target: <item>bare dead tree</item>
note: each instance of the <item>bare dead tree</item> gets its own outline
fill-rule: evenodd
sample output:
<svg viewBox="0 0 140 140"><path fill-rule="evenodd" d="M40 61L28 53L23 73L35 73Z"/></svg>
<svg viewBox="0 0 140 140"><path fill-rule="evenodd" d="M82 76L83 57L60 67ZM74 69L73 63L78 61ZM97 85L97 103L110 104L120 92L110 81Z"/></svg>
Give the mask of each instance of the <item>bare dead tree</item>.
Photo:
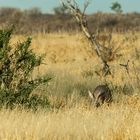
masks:
<svg viewBox="0 0 140 140"><path fill-rule="evenodd" d="M96 35L91 33L88 27L88 23L87 21L85 12L87 8L90 3L90 1L88 0L85 1L84 7L83 11L81 11L78 5L75 0L61 0L61 1L63 5L64 6L68 8L73 16L74 16L82 31L90 43L91 48L95 51L97 55L101 60L103 64L103 76L105 76L109 74L111 74L110 66L108 64L109 61L114 57L113 54L112 48L105 47L105 46L100 44L96 36ZM110 40L109 41L110 43Z"/></svg>

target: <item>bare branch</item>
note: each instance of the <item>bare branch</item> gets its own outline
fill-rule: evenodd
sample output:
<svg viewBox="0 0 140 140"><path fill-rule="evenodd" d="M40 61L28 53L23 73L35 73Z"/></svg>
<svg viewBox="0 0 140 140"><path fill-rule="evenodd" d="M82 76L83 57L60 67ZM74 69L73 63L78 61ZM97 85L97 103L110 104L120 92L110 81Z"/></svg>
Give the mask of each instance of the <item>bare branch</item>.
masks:
<svg viewBox="0 0 140 140"><path fill-rule="evenodd" d="M129 59L126 64L120 64L120 66L124 67L127 73L129 74L129 61L130 63Z"/></svg>
<svg viewBox="0 0 140 140"><path fill-rule="evenodd" d="M88 0L86 0L84 4L83 14L82 14L84 17L85 13L85 12L87 8L90 3L90 1Z"/></svg>
<svg viewBox="0 0 140 140"><path fill-rule="evenodd" d="M86 2L84 4L84 8L82 12L81 11L79 7L78 6L78 5L75 0L61 0L62 4L70 10L72 14L76 19L76 20L78 23L81 29L88 40L89 40L91 48L94 49L99 58L101 59L104 65L103 68L103 70L107 71L107 75L108 74L112 73L110 71L109 65L107 63L110 59L111 56L112 58L112 53L111 49L108 48L100 44L96 37L96 35L93 35L90 31L88 27L88 23L86 17L85 12L87 8L90 3L90 0L86 0Z"/></svg>
<svg viewBox="0 0 140 140"><path fill-rule="evenodd" d="M84 7L84 11L82 13L78 6L76 2L74 1L76 0L69 1L71 0L61 0L62 4L68 8L76 19L76 20L81 28L85 35L91 43L91 47L93 48L93 44L95 44L95 48L94 48L98 56L100 56L99 46L97 45L100 44L95 42L97 41L94 41L95 39L90 32L88 28L87 21L85 14L85 11L89 4L89 1L86 2Z"/></svg>

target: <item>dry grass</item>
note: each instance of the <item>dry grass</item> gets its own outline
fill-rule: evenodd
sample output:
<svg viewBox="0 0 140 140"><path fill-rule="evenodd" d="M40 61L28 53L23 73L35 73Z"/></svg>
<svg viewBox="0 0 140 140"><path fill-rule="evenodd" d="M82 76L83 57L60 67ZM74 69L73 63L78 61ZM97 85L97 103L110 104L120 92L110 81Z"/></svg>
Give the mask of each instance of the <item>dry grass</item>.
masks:
<svg viewBox="0 0 140 140"><path fill-rule="evenodd" d="M34 93L39 94L47 94L52 107L52 110L44 111L40 109L35 113L30 111L18 109L12 110L8 110L2 109L0 112L0 139L9 140L75 140L126 140L136 140L140 139L140 97L139 80L137 76L140 69L139 53L137 54L140 50L139 43L140 45L139 33L131 34L133 33L125 34L114 34L113 37L114 43L116 47L120 46L120 50L119 53L123 55L110 63L112 70L114 76L106 78L111 88L117 87L118 88L113 90L114 103L109 107L103 106L98 109L92 107L86 93L87 89L93 89L97 85L105 82L105 79L96 75L94 71L100 67L100 62L98 59L88 46L87 42L81 34L54 33L52 34L39 34L33 36L33 40L32 47L37 54L46 53L46 57L44 61L47 65L42 65L39 69L34 72L34 76L41 75L51 72L54 77L47 88L45 87L41 87L35 90ZM130 61L130 73L128 76L127 72L118 64L127 62L128 58ZM15 43L19 39L21 40L25 38L22 36L15 36L11 43ZM126 85L125 89L119 89ZM134 89L130 91L129 87Z"/></svg>
<svg viewBox="0 0 140 140"><path fill-rule="evenodd" d="M140 108L124 105L114 104L110 108L104 107L100 108L97 110L91 107L87 108L83 108L79 106L73 108L60 110L59 111L55 110L48 112L39 111L35 113L31 112L16 110L10 111L12 110L0 110L0 123L1 121L0 130L0 139L5 140L43 140L90 140L88 139L95 140L123 140L136 140L140 139Z"/></svg>

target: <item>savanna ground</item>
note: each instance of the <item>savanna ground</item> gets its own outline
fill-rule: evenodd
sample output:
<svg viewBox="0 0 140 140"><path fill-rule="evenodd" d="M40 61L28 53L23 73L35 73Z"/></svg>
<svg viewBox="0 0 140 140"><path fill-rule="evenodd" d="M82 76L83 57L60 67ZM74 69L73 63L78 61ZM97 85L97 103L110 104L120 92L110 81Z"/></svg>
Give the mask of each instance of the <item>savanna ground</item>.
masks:
<svg viewBox="0 0 140 140"><path fill-rule="evenodd" d="M33 35L32 48L38 54L46 53L43 65L34 72L33 77L35 76L47 74L51 75L53 78L47 86L44 85L34 90L33 94L43 95L47 93L51 108L46 110L39 109L35 112L19 108L12 110L1 109L0 114L0 139L5 140L77 140L136 140L140 139L140 79L139 75L140 67L140 44L139 33L135 32L121 34L115 33L113 35L112 43L115 50L117 47L117 57L109 63L112 71L112 76L108 76L105 78L96 74L95 71L100 71L101 65L100 61L93 52L84 36L79 33L61 33L39 34ZM114 101L109 107L105 105L97 109L92 106L91 101L88 97L87 91L88 89L93 90L98 84L108 83L112 91ZM26 36L13 36L11 43L15 43L20 40L21 42ZM119 64L126 64L129 59L129 73Z"/></svg>

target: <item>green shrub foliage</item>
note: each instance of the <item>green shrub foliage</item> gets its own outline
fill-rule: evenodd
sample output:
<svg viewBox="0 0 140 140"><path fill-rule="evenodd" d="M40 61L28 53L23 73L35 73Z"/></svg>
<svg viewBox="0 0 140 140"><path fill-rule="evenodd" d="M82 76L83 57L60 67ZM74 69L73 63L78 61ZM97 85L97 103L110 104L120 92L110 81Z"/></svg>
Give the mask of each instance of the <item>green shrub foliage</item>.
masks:
<svg viewBox="0 0 140 140"><path fill-rule="evenodd" d="M31 39L32 38L26 38L28 39L21 43L17 43L16 45L12 46L9 42L13 31L13 27L6 29L0 30L0 107L4 106L12 108L16 106L17 105L21 105L25 107L30 108L37 109L38 105L44 107L49 105L47 98L45 95L42 99L40 96L34 95L31 96L32 91L41 84L48 83L48 82L51 78L47 76L34 79L31 78L31 75L35 67L36 67L40 66L42 61L44 57L42 56L38 56L30 49Z"/></svg>

